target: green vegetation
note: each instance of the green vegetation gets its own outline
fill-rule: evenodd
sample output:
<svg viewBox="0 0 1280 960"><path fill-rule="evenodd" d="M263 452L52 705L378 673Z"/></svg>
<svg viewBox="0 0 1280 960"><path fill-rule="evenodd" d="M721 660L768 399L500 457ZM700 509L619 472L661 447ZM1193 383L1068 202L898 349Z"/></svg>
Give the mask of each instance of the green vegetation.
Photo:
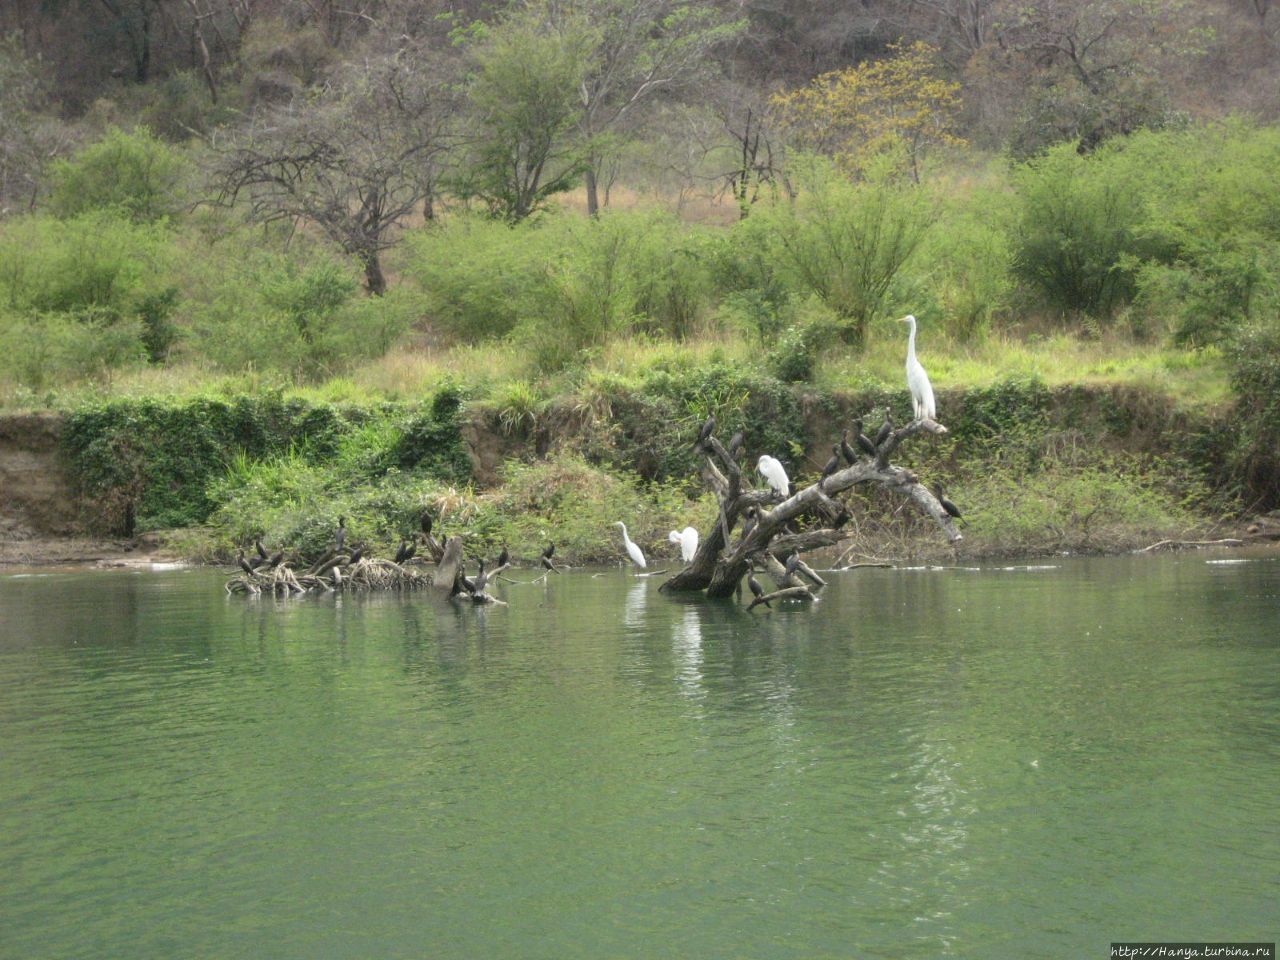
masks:
<svg viewBox="0 0 1280 960"><path fill-rule="evenodd" d="M1280 132L1266 117L1179 115L1195 99L1156 80L1220 47L1211 25L1240 24L1222 10L1191 26L1191 4L1165 5L1187 40L1170 45L1148 5L1077 0L1025 5L1000 21L998 49L952 23L878 39L877 53L851 64L777 54L768 89L731 50L817 36L799 17L781 34L750 11L740 19L688 0L521 0L493 12L455 5L447 17L392 2L360 27L272 0L248 22L187 17L171 0L155 0L156 30L183 23L191 63L157 62L137 19L95 12L133 71L105 94L77 89L69 63L15 33L0 45L0 406L70 410L69 452L106 528L208 525L217 552L258 528L301 550L314 544L341 507L376 537L392 537L422 502L461 497L481 538L538 539L506 496L539 469L601 497L584 511L674 517L667 495L701 501L688 435L712 411L800 475L813 470L844 416L906 415L901 314L920 318L919 353L940 396L950 437L907 454L976 502L1004 505L973 522L974 540L1090 546L1114 513L1141 526L1278 506L1275 351L1280 321ZM1089 531L1035 539L1029 529ZM1082 50L1070 64L1050 52Z"/></svg>

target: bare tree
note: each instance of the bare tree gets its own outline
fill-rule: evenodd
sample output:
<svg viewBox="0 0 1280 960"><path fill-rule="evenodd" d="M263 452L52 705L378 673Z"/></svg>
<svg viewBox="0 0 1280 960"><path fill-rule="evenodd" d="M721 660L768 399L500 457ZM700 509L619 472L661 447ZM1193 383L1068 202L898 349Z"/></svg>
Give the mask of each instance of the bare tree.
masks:
<svg viewBox="0 0 1280 960"><path fill-rule="evenodd" d="M452 82L446 74L431 75L425 63L409 49L349 67L331 81L313 103L278 108L257 119L218 163L219 198L226 203L246 198L253 217L265 221L284 219L312 222L363 265L368 292L379 296L387 289L380 255L395 242L394 229L429 194L452 138L451 124L457 107Z"/></svg>
<svg viewBox="0 0 1280 960"><path fill-rule="evenodd" d="M799 563L784 565L782 559L836 544L843 538L840 528L849 516L848 507L835 499L843 492L863 483L873 483L908 499L939 525L951 544L963 539L948 511L911 470L889 462L900 444L919 433L946 434L946 428L932 420L918 419L887 433L879 445L864 436L855 437L859 447L819 481L784 497L769 490L751 490L737 459L712 434L701 443L706 457L703 475L720 502L719 517L702 536L697 554L689 566L665 582L662 589L681 591L705 591L710 598L731 596L756 562L763 563L777 582L781 595L802 595L807 593L796 570L815 582L819 579ZM735 541L732 530L743 520L743 528Z"/></svg>

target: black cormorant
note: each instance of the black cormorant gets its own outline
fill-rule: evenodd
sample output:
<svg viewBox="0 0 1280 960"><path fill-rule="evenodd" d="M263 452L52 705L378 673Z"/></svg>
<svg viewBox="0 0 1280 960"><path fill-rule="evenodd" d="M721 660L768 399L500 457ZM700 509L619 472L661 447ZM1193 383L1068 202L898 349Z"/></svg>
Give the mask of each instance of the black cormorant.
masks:
<svg viewBox="0 0 1280 960"><path fill-rule="evenodd" d="M716 419L713 413L709 416L700 429L697 439L694 444L695 448L702 448L707 440L713 432L716 426Z"/></svg>
<svg viewBox="0 0 1280 960"><path fill-rule="evenodd" d="M885 419L878 431L873 442L878 449L888 438L893 431L894 425L890 410L886 408L885 415Z"/></svg>
<svg viewBox="0 0 1280 960"><path fill-rule="evenodd" d="M852 466L857 462L857 454L849 443L847 439L848 430L847 429L842 432L840 443L840 449L842 454L848 465Z"/></svg>
<svg viewBox="0 0 1280 960"><path fill-rule="evenodd" d="M869 456L874 457L876 454L876 447L868 437L863 433L863 422L860 418L853 421L853 427L855 435L855 440L859 448Z"/></svg>
<svg viewBox="0 0 1280 960"><path fill-rule="evenodd" d="M934 482L933 489L935 494L939 502L947 513L954 518L958 519L962 518L962 513L956 504L945 495L941 482Z"/></svg>
<svg viewBox="0 0 1280 960"><path fill-rule="evenodd" d="M819 484L819 489L822 490L827 479L838 470L841 461L840 450L837 444L832 446L833 455L829 459L823 469Z"/></svg>
<svg viewBox="0 0 1280 960"><path fill-rule="evenodd" d="M753 573L749 571L747 581L750 589L754 597L759 600L765 596L765 590L755 577ZM771 608L771 601L763 601L765 606Z"/></svg>

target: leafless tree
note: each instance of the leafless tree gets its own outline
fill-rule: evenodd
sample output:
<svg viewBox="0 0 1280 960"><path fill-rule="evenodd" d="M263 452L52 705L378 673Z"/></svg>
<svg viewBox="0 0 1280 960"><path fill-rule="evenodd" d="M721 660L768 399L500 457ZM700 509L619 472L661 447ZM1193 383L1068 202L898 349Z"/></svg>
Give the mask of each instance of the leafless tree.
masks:
<svg viewBox="0 0 1280 960"><path fill-rule="evenodd" d="M350 65L330 81L314 101L274 108L255 120L232 147L220 156L217 181L222 202L247 201L253 217L265 221L284 219L310 222L324 231L339 247L361 261L370 294L381 295L387 289L380 256L395 242L395 228L430 193L451 142L456 103L453 82L447 72L432 68L416 51L406 48L378 59Z"/></svg>

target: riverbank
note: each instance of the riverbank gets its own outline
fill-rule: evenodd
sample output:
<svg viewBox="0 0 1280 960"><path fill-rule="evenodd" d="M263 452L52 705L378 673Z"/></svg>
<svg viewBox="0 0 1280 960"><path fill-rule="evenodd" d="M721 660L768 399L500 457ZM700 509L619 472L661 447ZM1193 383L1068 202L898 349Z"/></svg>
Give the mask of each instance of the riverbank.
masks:
<svg viewBox="0 0 1280 960"><path fill-rule="evenodd" d="M611 562L619 555L612 522L621 518L650 557L674 555L666 532L689 525L708 530L717 508L699 478L700 463L689 442L707 413L717 413L723 433L745 430L748 463L761 451L779 455L795 483L812 482L836 439L859 417L872 429L888 411L900 424L911 416L906 393L878 388L838 392L788 385L744 367L712 363L690 368L654 368L629 380L595 381L569 394L535 403L498 402L450 382L416 403L325 404L283 395L115 400L64 412L0 416L0 479L4 484L0 563L67 562L137 556L225 563L256 538L303 558L321 553L344 516L352 539L389 556L429 510L444 532L465 536L470 550L533 560L549 541L569 563ZM939 390L947 436L914 439L893 456L929 484L939 480L965 512L964 539L955 550L898 497L878 490L852 493L844 559L935 562L1126 552L1164 541L1249 540L1251 535L1225 451L1227 411L1182 405L1174 396L1133 385L1047 386L1036 378L1015 378L968 390Z"/></svg>

